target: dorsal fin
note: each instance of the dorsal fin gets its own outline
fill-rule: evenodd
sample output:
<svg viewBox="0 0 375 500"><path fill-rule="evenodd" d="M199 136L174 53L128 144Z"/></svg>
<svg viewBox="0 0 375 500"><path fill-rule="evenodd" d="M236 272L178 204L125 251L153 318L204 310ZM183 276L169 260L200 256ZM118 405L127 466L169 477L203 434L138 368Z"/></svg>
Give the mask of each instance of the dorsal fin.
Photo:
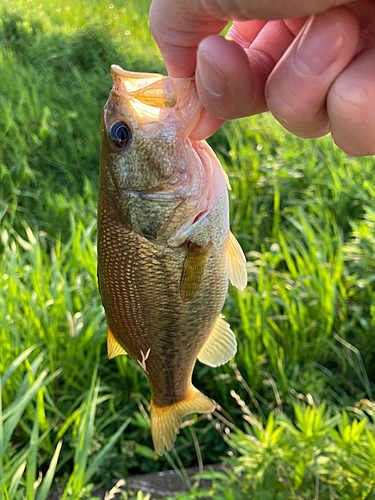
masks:
<svg viewBox="0 0 375 500"><path fill-rule="evenodd" d="M231 281L232 285L236 287L241 290L245 288L247 284L247 280L246 259L242 249L240 245L234 236L230 231L229 234L226 251L226 268L229 280Z"/></svg>
<svg viewBox="0 0 375 500"><path fill-rule="evenodd" d="M107 346L108 358L111 359L119 355L127 355L127 353L124 349L117 341L113 335L108 325L107 326Z"/></svg>
<svg viewBox="0 0 375 500"><path fill-rule="evenodd" d="M234 335L228 323L224 320L224 316L220 315L217 320L213 329L208 339L201 350L198 356L198 360L203 363L213 367L216 367L226 363L234 356L237 350L237 343Z"/></svg>

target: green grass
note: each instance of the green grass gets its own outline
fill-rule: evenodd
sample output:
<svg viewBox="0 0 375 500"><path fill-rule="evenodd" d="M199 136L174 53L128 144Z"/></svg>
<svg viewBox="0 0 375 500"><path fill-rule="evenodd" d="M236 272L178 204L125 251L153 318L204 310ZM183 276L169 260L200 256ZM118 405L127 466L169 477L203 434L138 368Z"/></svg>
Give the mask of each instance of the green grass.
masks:
<svg viewBox="0 0 375 500"><path fill-rule="evenodd" d="M370 421L374 418L374 404L367 401L361 409L356 409L356 418L350 419L345 411L341 413L329 411L323 403L320 407L304 402L294 403L293 419L280 412L272 412L265 422L255 416L242 400L237 398L244 414L244 430L235 429L229 436L224 435L231 449L231 457L226 460L226 466L222 472L206 472L197 475L197 478L212 479L212 487L204 489L195 488L188 494L177 496L181 500L186 500L197 497L238 500L253 499L259 500L284 499L308 500L318 498L323 500L340 499L366 499L371 500L375 498L375 456L374 423Z"/></svg>
<svg viewBox="0 0 375 500"><path fill-rule="evenodd" d="M109 490L114 480L133 474L174 467L186 479L183 467L226 460L231 467L224 476L217 475L211 492L217 499L262 498L373 498L374 441L375 437L373 402L375 371L375 265L374 158L350 159L337 149L329 138L305 142L285 132L269 115L227 123L210 141L231 178L231 227L247 254L249 283L244 293L231 288L224 312L240 342L235 364L214 369L198 364L194 383L222 406L212 419L204 419L182 429L173 452L160 459L152 449L148 411L149 389L142 370L124 357L107 361L104 316L98 293L96 275L96 216L100 115L111 85L109 67L113 62L134 71L165 71L147 26L148 2L69 1L60 6L46 1L12 0L0 9L0 367L1 387L0 422L0 500L45 498L57 487L64 499L94 497L93 488L104 484ZM191 484L190 497L208 494Z"/></svg>

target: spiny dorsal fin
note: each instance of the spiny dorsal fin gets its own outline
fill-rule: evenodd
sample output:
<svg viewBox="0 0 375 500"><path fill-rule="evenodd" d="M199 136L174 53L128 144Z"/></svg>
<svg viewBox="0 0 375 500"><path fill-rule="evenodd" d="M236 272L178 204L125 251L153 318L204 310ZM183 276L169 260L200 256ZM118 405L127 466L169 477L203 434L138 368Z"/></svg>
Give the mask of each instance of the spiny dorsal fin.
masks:
<svg viewBox="0 0 375 500"><path fill-rule="evenodd" d="M117 341L113 335L108 325L107 326L107 346L108 358L111 359L119 355L127 355L127 353L123 348Z"/></svg>
<svg viewBox="0 0 375 500"><path fill-rule="evenodd" d="M203 363L213 367L216 367L226 363L234 356L237 350L237 343L234 335L230 328L230 325L224 320L224 316L220 315L217 320L213 329L208 339L198 355L198 360Z"/></svg>
<svg viewBox="0 0 375 500"><path fill-rule="evenodd" d="M188 250L183 266L181 278L180 289L182 297L185 302L189 302L195 295L203 279L206 267L209 251L213 243L210 242L203 247L200 247L192 243L189 243Z"/></svg>
<svg viewBox="0 0 375 500"><path fill-rule="evenodd" d="M155 450L158 455L163 455L164 451L170 451L173 446L183 419L187 415L193 413L211 413L215 408L215 403L204 395L194 387L192 385L189 397L182 401L173 405L166 407L158 407L151 399L151 432Z"/></svg>
<svg viewBox="0 0 375 500"><path fill-rule="evenodd" d="M234 236L230 231L229 234L226 251L226 268L229 280L231 281L232 285L236 287L241 290L245 288L247 284L247 280L246 259L242 249L238 242Z"/></svg>

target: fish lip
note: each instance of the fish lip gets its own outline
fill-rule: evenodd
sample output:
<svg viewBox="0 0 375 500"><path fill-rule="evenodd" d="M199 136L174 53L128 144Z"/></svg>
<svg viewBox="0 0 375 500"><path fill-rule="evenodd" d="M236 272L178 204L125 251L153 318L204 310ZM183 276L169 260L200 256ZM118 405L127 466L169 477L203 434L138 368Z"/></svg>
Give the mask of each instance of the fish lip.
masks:
<svg viewBox="0 0 375 500"><path fill-rule="evenodd" d="M166 76L157 73L137 72L133 72L125 70L118 65L116 64L112 64L110 68L111 75L113 76L117 76L130 78L138 80L143 79L148 79L155 78L155 80L161 79L162 78Z"/></svg>

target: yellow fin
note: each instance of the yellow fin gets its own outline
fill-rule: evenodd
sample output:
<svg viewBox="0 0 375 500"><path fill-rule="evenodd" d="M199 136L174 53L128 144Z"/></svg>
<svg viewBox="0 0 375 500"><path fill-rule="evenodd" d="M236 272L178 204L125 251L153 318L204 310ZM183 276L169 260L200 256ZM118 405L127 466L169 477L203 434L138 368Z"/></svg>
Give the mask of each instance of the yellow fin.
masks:
<svg viewBox="0 0 375 500"><path fill-rule="evenodd" d="M247 284L247 280L246 259L242 249L240 245L234 236L230 231L229 234L226 251L226 268L229 280L231 281L232 285L236 287L241 290L245 288Z"/></svg>
<svg viewBox="0 0 375 500"><path fill-rule="evenodd" d="M224 316L220 315L217 320L213 329L208 339L201 350L198 356L198 360L203 363L213 367L216 367L228 362L235 354L237 350L237 343L229 324L224 320Z"/></svg>
<svg viewBox="0 0 375 500"><path fill-rule="evenodd" d="M107 346L108 358L111 359L119 355L127 355L127 353L123 348L117 341L113 335L108 325L107 326Z"/></svg>
<svg viewBox="0 0 375 500"><path fill-rule="evenodd" d="M192 243L189 243L188 250L183 266L181 278L180 289L182 297L185 302L189 302L195 295L203 279L208 257L208 253L212 245L211 241L203 247L200 247Z"/></svg>
<svg viewBox="0 0 375 500"><path fill-rule="evenodd" d="M158 407L151 399L151 432L155 450L158 455L162 456L165 450L170 451L173 446L183 419L187 415L193 413L211 413L215 408L215 403L192 386L190 396L186 399L173 405L166 407Z"/></svg>

